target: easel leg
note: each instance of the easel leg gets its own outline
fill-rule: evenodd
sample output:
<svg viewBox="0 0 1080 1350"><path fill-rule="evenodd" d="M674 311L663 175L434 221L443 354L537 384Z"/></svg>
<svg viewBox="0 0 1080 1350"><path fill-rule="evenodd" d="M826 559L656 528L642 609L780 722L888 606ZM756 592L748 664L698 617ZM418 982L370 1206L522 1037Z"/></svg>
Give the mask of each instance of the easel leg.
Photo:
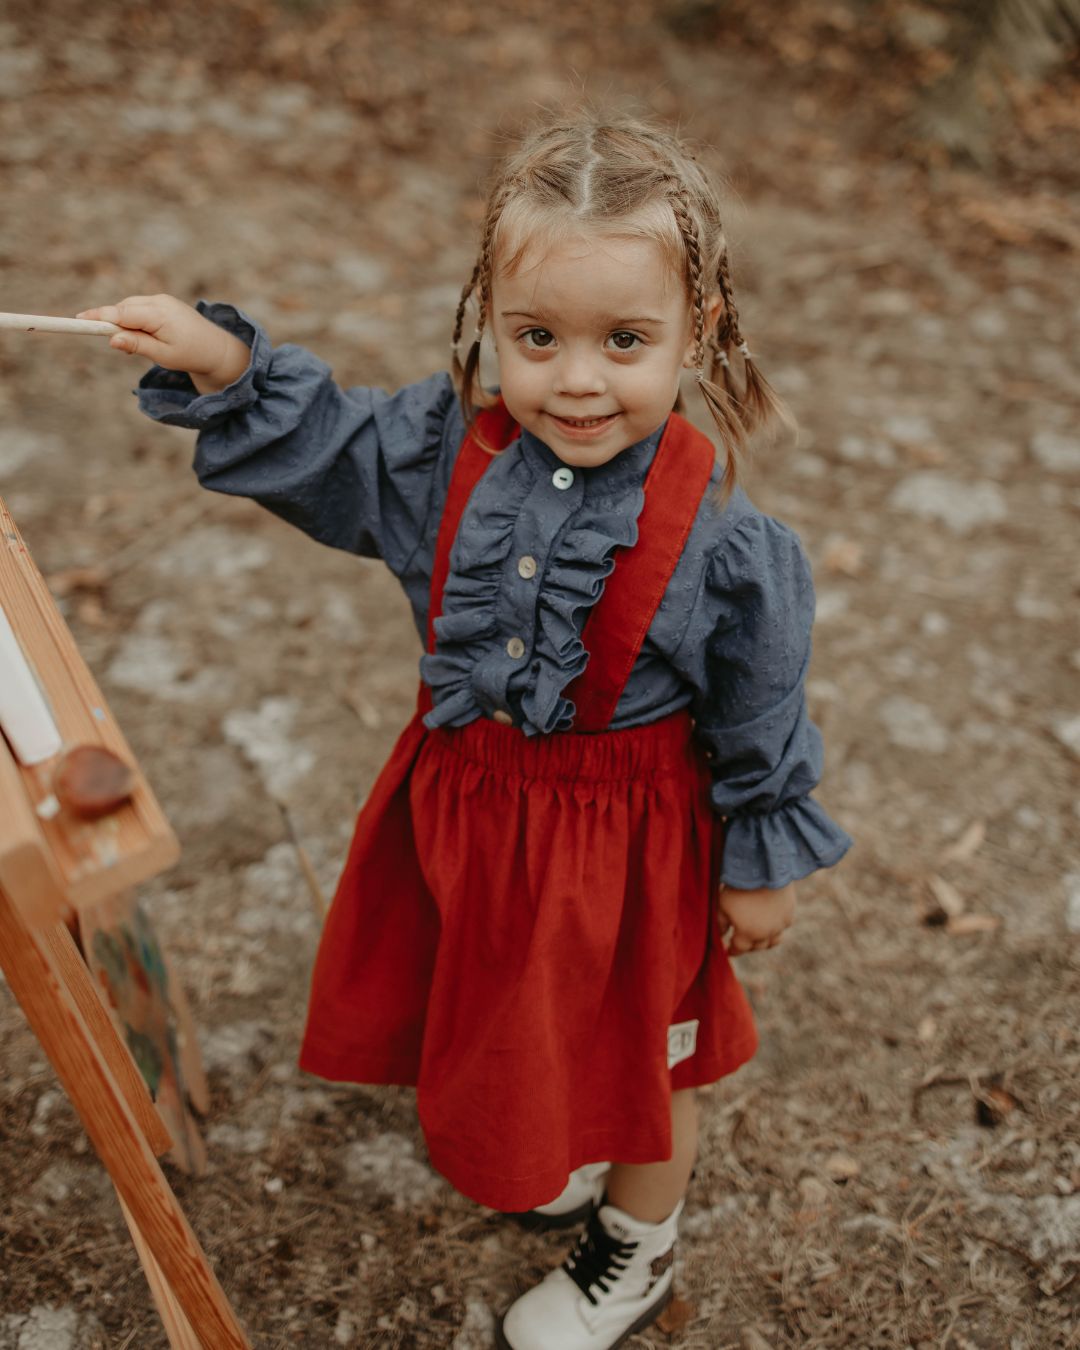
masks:
<svg viewBox="0 0 1080 1350"><path fill-rule="evenodd" d="M39 945L4 891L0 889L0 967L112 1179L119 1194L203 1350L252 1350L238 1321L116 1081L45 944Z"/></svg>
<svg viewBox="0 0 1080 1350"><path fill-rule="evenodd" d="M127 1223L172 1350L204 1350L202 1346L131 1213L121 1197L120 1205Z"/></svg>

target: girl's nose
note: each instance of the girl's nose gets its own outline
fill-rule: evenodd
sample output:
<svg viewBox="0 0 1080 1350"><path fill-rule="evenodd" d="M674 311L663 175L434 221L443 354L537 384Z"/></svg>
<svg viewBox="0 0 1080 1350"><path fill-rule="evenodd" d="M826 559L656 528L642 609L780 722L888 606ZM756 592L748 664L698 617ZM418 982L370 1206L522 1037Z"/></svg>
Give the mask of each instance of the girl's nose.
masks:
<svg viewBox="0 0 1080 1350"><path fill-rule="evenodd" d="M606 385L600 363L583 354L567 353L556 365L553 384L555 393L575 397L594 396L606 392Z"/></svg>

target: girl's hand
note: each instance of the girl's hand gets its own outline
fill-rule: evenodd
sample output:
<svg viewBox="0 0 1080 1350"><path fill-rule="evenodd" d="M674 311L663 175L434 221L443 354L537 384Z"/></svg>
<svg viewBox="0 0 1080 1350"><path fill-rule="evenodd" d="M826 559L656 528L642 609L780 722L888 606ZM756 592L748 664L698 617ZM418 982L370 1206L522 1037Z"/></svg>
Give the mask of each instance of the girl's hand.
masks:
<svg viewBox="0 0 1080 1350"><path fill-rule="evenodd" d="M732 929L726 945L728 953L733 956L774 947L779 944L786 929L794 922L796 895L794 882L778 889L741 890L726 886L721 887L719 902L719 918L722 929Z"/></svg>
<svg viewBox="0 0 1080 1350"><path fill-rule="evenodd" d="M140 355L169 370L187 371L200 394L219 392L242 376L250 361L250 350L242 341L202 316L190 306L169 295L127 297L115 306L105 306L83 312L77 317L114 323L129 331L112 335L109 346L131 355Z"/></svg>

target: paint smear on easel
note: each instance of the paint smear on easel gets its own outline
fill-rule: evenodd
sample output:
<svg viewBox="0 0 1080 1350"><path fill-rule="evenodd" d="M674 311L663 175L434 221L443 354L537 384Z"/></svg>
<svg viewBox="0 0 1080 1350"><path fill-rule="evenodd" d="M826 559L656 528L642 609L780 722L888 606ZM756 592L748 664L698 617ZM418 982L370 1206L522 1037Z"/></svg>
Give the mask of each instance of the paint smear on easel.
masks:
<svg viewBox="0 0 1080 1350"><path fill-rule="evenodd" d="M92 977L153 1098L158 1111L175 1144L169 1159L185 1171L201 1177L208 1169L205 1148L190 1109L191 1100L198 1107L204 1105L205 1083L197 1056L192 1061L192 1030L190 1017L182 993L171 978L168 962L151 922L132 892L82 909L79 916L83 950Z"/></svg>

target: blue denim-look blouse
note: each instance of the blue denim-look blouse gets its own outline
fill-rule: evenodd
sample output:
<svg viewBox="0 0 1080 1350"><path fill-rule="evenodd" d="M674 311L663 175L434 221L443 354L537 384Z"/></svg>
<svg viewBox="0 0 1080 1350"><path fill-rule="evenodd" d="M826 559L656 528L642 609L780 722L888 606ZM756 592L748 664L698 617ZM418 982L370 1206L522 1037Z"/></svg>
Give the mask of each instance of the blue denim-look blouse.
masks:
<svg viewBox="0 0 1080 1350"><path fill-rule="evenodd" d="M707 493L611 723L612 731L647 724L688 705L712 767L714 808L728 819L722 879L738 888L777 887L839 861L852 842L809 795L822 774L822 739L807 715L804 688L815 604L810 569L794 532L758 511L739 491L722 511ZM266 333L232 306L200 304L200 311L252 347L245 375L221 393L199 396L187 375L154 368L140 381L140 408L158 421L199 430L194 469L209 489L251 498L324 544L385 561L405 588L421 638L425 638L436 535L465 428L450 379L445 372L389 395L376 389L339 389L324 361L291 344L273 350ZM660 440L660 429L596 469L567 472L552 450L527 432L495 458L471 497L453 547L435 651L420 658L420 673L433 692L428 726L459 726L501 710L530 736L569 729L574 708L563 692L588 661L580 633L613 568L616 548L635 545L646 476Z"/></svg>

